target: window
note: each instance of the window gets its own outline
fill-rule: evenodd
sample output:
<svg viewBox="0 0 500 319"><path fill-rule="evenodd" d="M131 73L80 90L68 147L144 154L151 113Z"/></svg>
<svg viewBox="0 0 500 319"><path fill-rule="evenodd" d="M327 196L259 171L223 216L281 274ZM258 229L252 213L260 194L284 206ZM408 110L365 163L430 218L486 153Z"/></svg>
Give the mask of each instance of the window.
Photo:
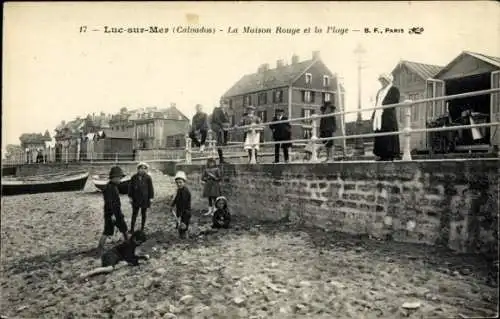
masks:
<svg viewBox="0 0 500 319"><path fill-rule="evenodd" d="M302 102L310 102L311 97L310 92L311 91L303 91L302 96Z"/></svg>
<svg viewBox="0 0 500 319"><path fill-rule="evenodd" d="M312 80L312 74L308 73L306 73L305 76L305 83L307 84L311 84Z"/></svg>
<svg viewBox="0 0 500 319"><path fill-rule="evenodd" d="M330 79L328 75L324 75L323 78L323 85L324 87L328 87L330 84Z"/></svg>
<svg viewBox="0 0 500 319"><path fill-rule="evenodd" d="M267 92L261 92L263 93L259 93L258 98L258 105L263 105L267 104Z"/></svg>
<svg viewBox="0 0 500 319"><path fill-rule="evenodd" d="M252 104L252 100L251 95L248 95L244 97L244 106L247 106Z"/></svg>
<svg viewBox="0 0 500 319"><path fill-rule="evenodd" d="M229 98L228 103L229 108L232 108L232 100L230 99Z"/></svg>
<svg viewBox="0 0 500 319"><path fill-rule="evenodd" d="M266 121L267 123L267 111L259 111L258 110L257 115L261 120L261 121L265 123Z"/></svg>
<svg viewBox="0 0 500 319"><path fill-rule="evenodd" d="M282 103L283 101L283 90L276 90L273 95L273 103Z"/></svg>
<svg viewBox="0 0 500 319"><path fill-rule="evenodd" d="M324 93L322 94L323 96L323 102L326 102L331 101L331 94L329 93Z"/></svg>
<svg viewBox="0 0 500 319"><path fill-rule="evenodd" d="M303 91L302 100L304 102L309 103L313 103L315 100L315 92L307 91Z"/></svg>

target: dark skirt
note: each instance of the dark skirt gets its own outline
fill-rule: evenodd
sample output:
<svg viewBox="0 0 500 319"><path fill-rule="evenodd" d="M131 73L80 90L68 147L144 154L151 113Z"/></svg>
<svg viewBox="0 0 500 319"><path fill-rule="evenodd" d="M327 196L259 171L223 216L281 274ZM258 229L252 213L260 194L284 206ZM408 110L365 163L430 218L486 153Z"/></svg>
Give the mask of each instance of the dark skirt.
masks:
<svg viewBox="0 0 500 319"><path fill-rule="evenodd" d="M379 157L382 159L392 159L399 158L400 154L400 150L399 135L393 135L391 136L380 136L374 138L374 147L373 151L374 155ZM381 133L380 131L376 131L373 133Z"/></svg>
<svg viewBox="0 0 500 319"><path fill-rule="evenodd" d="M318 137L323 138L332 137L334 133L333 131L320 131L320 136ZM333 146L334 142L334 140L324 140L326 141L322 141L325 146L325 147L330 148Z"/></svg>
<svg viewBox="0 0 500 319"><path fill-rule="evenodd" d="M203 191L203 196L204 198L213 197L219 197L221 193L220 185L219 182L213 181L214 180L209 180L205 183Z"/></svg>

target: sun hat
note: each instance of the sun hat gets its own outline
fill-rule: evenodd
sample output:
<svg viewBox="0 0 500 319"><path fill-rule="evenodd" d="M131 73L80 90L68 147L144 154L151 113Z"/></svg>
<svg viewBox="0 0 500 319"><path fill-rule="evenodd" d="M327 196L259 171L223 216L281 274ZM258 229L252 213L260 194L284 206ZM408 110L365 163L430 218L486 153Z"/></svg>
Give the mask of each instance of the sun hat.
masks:
<svg viewBox="0 0 500 319"><path fill-rule="evenodd" d="M146 169L150 168L149 167L149 165L148 164L144 162L141 162L137 164L137 169L142 168L140 167L144 167Z"/></svg>
<svg viewBox="0 0 500 319"><path fill-rule="evenodd" d="M178 171L175 176L174 180L181 179L185 181L187 181L187 177L185 173L186 172L180 171Z"/></svg>
<svg viewBox="0 0 500 319"><path fill-rule="evenodd" d="M378 79L384 79L389 82L391 83L393 82L393 78L392 74L383 73L379 75Z"/></svg>
<svg viewBox="0 0 500 319"><path fill-rule="evenodd" d="M254 110L257 108L253 107L255 106L250 105L246 106L246 109L249 110Z"/></svg>

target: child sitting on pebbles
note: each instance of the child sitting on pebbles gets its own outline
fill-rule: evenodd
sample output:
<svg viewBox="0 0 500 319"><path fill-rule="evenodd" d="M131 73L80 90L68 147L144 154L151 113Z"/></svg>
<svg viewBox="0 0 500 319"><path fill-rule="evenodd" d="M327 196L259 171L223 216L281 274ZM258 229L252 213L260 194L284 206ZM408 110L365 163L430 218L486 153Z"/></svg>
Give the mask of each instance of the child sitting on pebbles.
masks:
<svg viewBox="0 0 500 319"><path fill-rule="evenodd" d="M178 229L180 239L181 238L188 238L188 232L189 224L191 217L191 195L189 189L185 185L187 179L186 174L182 171L178 171L175 176L175 182L177 186L177 192L171 206L174 214L177 220L176 228Z"/></svg>
<svg viewBox="0 0 500 319"><path fill-rule="evenodd" d="M215 201L215 209L212 220L212 228L216 229L223 228L228 229L231 221L231 217L227 204L227 199L223 196L219 196Z"/></svg>
<svg viewBox="0 0 500 319"><path fill-rule="evenodd" d="M118 187L121 180L125 175L120 167L114 166L110 170L108 183L103 191L104 205L104 231L99 241L98 252L102 253L105 243L107 238L114 235L115 225L123 235L124 240L128 241L127 226L124 216L121 209L121 202Z"/></svg>

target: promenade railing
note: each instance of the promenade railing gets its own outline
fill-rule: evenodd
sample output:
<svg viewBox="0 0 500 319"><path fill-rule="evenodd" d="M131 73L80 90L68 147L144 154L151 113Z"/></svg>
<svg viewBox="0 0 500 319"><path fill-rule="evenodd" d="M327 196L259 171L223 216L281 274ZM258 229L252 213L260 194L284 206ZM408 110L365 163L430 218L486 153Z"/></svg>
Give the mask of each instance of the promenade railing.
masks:
<svg viewBox="0 0 500 319"><path fill-rule="evenodd" d="M317 150L320 147L319 142L331 140L341 140L365 138L373 138L382 136L403 135L403 144L402 161L412 161L411 148L411 135L418 133L427 133L490 127L496 127L495 134L500 124L497 120L492 118L489 123L449 126L430 128L426 127L422 128L411 128L411 110L413 105L418 104L422 104L431 102L446 101L490 94L500 100L500 88L496 88L439 97L416 100L406 100L402 102L394 104L368 108L365 108L361 111L374 111L378 109L400 108L404 109L404 126L402 130L388 132L350 135L345 135L319 138L317 133L318 129L318 121L322 118L348 114L358 113L359 110L343 111L321 114L314 114L309 116L242 126L237 126L225 129L228 131L244 130L249 134L253 135L262 130L266 126L273 124L287 123L308 121L312 123L312 133L310 139L295 139L284 141L268 141L252 144L251 149L251 154L250 164L256 164L256 150L259 146L281 144L285 142L290 143L305 143L311 146L311 155L310 162L318 162ZM231 145L218 147L211 131L207 140L209 157L216 157L218 148L224 150L238 148L241 150L241 144L237 145ZM185 160L188 164L197 159L192 157L193 152L191 140L187 134L186 139Z"/></svg>

